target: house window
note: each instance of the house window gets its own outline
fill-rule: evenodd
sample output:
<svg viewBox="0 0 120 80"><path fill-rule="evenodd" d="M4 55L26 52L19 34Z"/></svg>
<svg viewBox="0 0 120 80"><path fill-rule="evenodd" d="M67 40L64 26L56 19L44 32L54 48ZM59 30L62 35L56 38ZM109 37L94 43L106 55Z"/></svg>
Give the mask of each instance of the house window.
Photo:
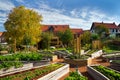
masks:
<svg viewBox="0 0 120 80"><path fill-rule="evenodd" d="M116 31L117 32L118 32L117 28Z"/></svg>
<svg viewBox="0 0 120 80"><path fill-rule="evenodd" d="M112 29L112 32L114 32L114 29Z"/></svg>

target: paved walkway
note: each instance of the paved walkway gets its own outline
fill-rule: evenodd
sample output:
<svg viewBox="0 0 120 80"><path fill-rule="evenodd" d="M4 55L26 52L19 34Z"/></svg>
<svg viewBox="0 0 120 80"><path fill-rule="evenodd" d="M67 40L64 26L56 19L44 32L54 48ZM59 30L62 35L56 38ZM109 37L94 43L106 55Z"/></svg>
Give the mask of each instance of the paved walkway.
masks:
<svg viewBox="0 0 120 80"><path fill-rule="evenodd" d="M89 78L87 79L89 80L95 80L88 74L87 70L87 67L85 66L77 68L79 69L79 70L82 74L83 75ZM92 62L92 64L100 64L106 66L110 66L109 62L106 62L102 61L102 58L96 58L98 59L93 59ZM69 74L69 73L65 75L61 78L58 80L63 80L70 75ZM70 72L73 71L77 70L74 68L76 67L70 67ZM59 60L62 61L64 60Z"/></svg>

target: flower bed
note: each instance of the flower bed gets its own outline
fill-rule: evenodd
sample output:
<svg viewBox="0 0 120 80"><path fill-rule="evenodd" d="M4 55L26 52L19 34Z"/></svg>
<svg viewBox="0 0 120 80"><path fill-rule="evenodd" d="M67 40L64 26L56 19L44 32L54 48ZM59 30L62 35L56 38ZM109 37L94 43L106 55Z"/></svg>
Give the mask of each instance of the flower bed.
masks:
<svg viewBox="0 0 120 80"><path fill-rule="evenodd" d="M63 66L63 64L50 64L50 65L38 68L31 70L23 72L16 74L11 75L0 78L0 80L32 80L30 79L34 80L33 79L35 80L39 78L40 77L44 76L46 74L50 73L50 72L55 70Z"/></svg>
<svg viewBox="0 0 120 80"><path fill-rule="evenodd" d="M91 66L93 67L88 66L88 73L91 74L92 77L94 77L94 79L101 80L120 80L120 73L116 71L100 65L98 66ZM93 75L93 73L94 73L94 74Z"/></svg>
<svg viewBox="0 0 120 80"><path fill-rule="evenodd" d="M63 80L89 80L87 78L79 74L77 73L79 72L71 72L69 76Z"/></svg>

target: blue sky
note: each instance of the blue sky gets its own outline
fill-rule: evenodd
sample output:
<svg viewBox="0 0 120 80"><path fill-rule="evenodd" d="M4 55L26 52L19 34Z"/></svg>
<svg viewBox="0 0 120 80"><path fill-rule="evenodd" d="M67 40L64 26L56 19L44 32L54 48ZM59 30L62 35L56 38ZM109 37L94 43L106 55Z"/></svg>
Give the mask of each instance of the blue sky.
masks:
<svg viewBox="0 0 120 80"><path fill-rule="evenodd" d="M3 24L7 19L7 17L10 11L13 8L17 6L23 5L28 8L33 10L36 11L43 16L43 24L69 24L71 28L83 28L85 30L90 29L92 22L106 22L111 23L115 22L118 25L120 22L120 0L0 0L0 31L5 31Z"/></svg>

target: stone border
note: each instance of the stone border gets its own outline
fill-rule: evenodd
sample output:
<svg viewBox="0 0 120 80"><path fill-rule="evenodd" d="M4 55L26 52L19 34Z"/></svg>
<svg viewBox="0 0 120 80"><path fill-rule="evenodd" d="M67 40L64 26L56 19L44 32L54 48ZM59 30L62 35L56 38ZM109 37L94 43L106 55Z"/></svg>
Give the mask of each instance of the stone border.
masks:
<svg viewBox="0 0 120 80"><path fill-rule="evenodd" d="M57 80L66 74L69 73L69 64L65 64L64 66L46 75L36 80Z"/></svg>
<svg viewBox="0 0 120 80"><path fill-rule="evenodd" d="M101 73L90 66L87 66L87 70L90 75L96 80L111 80L105 76Z"/></svg>

